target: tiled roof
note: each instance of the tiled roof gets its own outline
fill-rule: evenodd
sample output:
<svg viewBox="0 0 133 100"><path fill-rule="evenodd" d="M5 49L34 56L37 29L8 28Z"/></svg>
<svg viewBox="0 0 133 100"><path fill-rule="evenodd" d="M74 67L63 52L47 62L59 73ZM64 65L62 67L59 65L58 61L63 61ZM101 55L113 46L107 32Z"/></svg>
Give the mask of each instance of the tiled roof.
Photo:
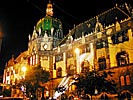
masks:
<svg viewBox="0 0 133 100"><path fill-rule="evenodd" d="M74 38L78 38L82 36L82 31L85 35L86 34L93 32L94 32L95 27L97 19L95 18L98 17L98 21L103 25L103 27L111 25L116 22L116 20L120 22L122 20L126 19L130 17L130 12L128 11L132 9L130 7L126 8L128 7L124 4L123 5L118 7L118 5L117 5L114 7L94 17L78 25L74 28L71 30L71 34L72 34Z"/></svg>

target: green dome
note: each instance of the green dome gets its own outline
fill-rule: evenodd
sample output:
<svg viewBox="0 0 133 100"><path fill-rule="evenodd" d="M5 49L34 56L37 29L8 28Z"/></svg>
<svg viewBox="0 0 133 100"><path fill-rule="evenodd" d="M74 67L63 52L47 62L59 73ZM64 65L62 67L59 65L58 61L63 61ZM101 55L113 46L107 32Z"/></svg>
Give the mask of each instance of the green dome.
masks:
<svg viewBox="0 0 133 100"><path fill-rule="evenodd" d="M50 31L52 27L55 29L57 29L62 28L62 24L60 20L58 19L53 18L50 16L45 16L45 17L41 19L37 22L36 29L38 31L39 31L39 27L42 31L42 32L46 31Z"/></svg>

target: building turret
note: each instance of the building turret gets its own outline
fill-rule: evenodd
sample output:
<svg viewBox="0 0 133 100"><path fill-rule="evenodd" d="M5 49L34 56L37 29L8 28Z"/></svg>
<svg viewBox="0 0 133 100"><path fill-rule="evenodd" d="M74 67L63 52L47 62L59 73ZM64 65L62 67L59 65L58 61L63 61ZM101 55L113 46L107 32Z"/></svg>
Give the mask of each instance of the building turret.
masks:
<svg viewBox="0 0 133 100"><path fill-rule="evenodd" d="M37 52L42 55L43 50L44 51L48 51L51 50L59 45L59 44L63 38L63 33L62 24L60 20L56 18L53 17L53 6L50 0L47 5L46 12L46 16L42 18L37 22L36 26L34 26L34 30L32 35L30 36L29 34L29 52L31 52L30 54L32 53L33 49L33 48L37 50L36 52Z"/></svg>
<svg viewBox="0 0 133 100"><path fill-rule="evenodd" d="M52 42L52 46L50 47L54 47L58 46L58 45L62 39L63 37L62 23L61 22L59 19L51 17L53 16L53 6L50 0L49 3L47 5L46 11L46 15L43 19L42 17L37 23L36 26L36 30L38 33L41 28L41 30L40 37L44 37L44 35L46 32L50 41L47 41L47 43L50 42Z"/></svg>
<svg viewBox="0 0 133 100"><path fill-rule="evenodd" d="M46 16L53 16L53 6L50 0L49 1L49 3L47 5L46 12Z"/></svg>

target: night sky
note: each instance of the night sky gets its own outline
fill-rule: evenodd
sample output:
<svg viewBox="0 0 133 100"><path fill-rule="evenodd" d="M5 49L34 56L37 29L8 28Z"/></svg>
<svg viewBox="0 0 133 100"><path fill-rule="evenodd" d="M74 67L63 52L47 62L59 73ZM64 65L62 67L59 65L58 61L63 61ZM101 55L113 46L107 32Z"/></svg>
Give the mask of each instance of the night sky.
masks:
<svg viewBox="0 0 133 100"><path fill-rule="evenodd" d="M1 0L0 3L0 37L2 40L2 42L0 54L0 73L2 72L4 68L7 61L14 55L14 57L16 57L22 52L28 49L27 44L28 46L28 35L33 33L33 31L34 27L39 19L45 17L45 11L48 0ZM119 6L125 2L132 4L131 3L132 0L51 0L54 5L53 4L54 12L54 16L52 16L61 20L63 25L64 37L68 32L70 28L71 30L74 26L74 24L77 25L96 16L97 15L109 9L114 7L117 2Z"/></svg>

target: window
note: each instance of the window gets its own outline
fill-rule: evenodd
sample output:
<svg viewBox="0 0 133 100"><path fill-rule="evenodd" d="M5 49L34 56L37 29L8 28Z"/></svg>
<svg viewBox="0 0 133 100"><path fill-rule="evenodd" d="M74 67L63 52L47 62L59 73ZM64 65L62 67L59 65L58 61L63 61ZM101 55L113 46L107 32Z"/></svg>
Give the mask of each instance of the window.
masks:
<svg viewBox="0 0 133 100"><path fill-rule="evenodd" d="M118 38L117 34L113 34L111 38L111 39L113 43L114 44L118 44L119 42L118 43Z"/></svg>
<svg viewBox="0 0 133 100"><path fill-rule="evenodd" d="M111 39L114 45L115 44L122 43L126 41L129 41L129 37L127 33L127 30L123 30L119 32L112 35Z"/></svg>
<svg viewBox="0 0 133 100"><path fill-rule="evenodd" d="M131 82L130 75L126 75L126 85L131 85Z"/></svg>
<svg viewBox="0 0 133 100"><path fill-rule="evenodd" d="M90 46L88 43L86 46L86 52L90 52L91 47Z"/></svg>
<svg viewBox="0 0 133 100"><path fill-rule="evenodd" d="M121 76L120 78L120 82L121 86L125 86L125 83L124 76Z"/></svg>
<svg viewBox="0 0 133 100"><path fill-rule="evenodd" d="M35 64L38 64L39 62L39 58L37 54L35 56L36 60L35 58Z"/></svg>
<svg viewBox="0 0 133 100"><path fill-rule="evenodd" d="M122 51L118 53L117 52L116 58L118 67L119 66L121 66L129 64L129 57L126 51Z"/></svg>
<svg viewBox="0 0 133 100"><path fill-rule="evenodd" d="M62 68L60 66L57 70L57 75L58 79L60 77L62 77Z"/></svg>
<svg viewBox="0 0 133 100"><path fill-rule="evenodd" d="M103 48L108 47L108 45L107 40L98 40L96 43L96 49L100 49Z"/></svg>
<svg viewBox="0 0 133 100"><path fill-rule="evenodd" d="M121 86L130 85L131 85L131 78L129 74L125 75L127 76L121 76L120 78L120 82Z"/></svg>
<svg viewBox="0 0 133 100"><path fill-rule="evenodd" d="M29 65L33 66L39 64L39 56L36 54L32 55L31 57L29 57L28 61L29 59L28 63L29 61Z"/></svg>
<svg viewBox="0 0 133 100"><path fill-rule="evenodd" d="M55 56L55 61L58 62L63 60L63 53L59 54Z"/></svg>
<svg viewBox="0 0 133 100"><path fill-rule="evenodd" d="M99 70L103 70L106 69L106 60L104 56L102 58L101 56L98 60L99 68Z"/></svg>
<svg viewBox="0 0 133 100"><path fill-rule="evenodd" d="M90 52L90 48L89 44L85 44L87 45L83 45L79 47L80 49L80 54L87 53L85 52Z"/></svg>
<svg viewBox="0 0 133 100"><path fill-rule="evenodd" d="M90 52L90 44L87 44L83 46L82 48L82 50L83 48L82 53Z"/></svg>
<svg viewBox="0 0 133 100"><path fill-rule="evenodd" d="M36 65L35 64L36 59L35 61L36 57L35 55L31 56L33 57L32 65Z"/></svg>
<svg viewBox="0 0 133 100"><path fill-rule="evenodd" d="M32 65L32 57L30 57L29 60L29 65Z"/></svg>

